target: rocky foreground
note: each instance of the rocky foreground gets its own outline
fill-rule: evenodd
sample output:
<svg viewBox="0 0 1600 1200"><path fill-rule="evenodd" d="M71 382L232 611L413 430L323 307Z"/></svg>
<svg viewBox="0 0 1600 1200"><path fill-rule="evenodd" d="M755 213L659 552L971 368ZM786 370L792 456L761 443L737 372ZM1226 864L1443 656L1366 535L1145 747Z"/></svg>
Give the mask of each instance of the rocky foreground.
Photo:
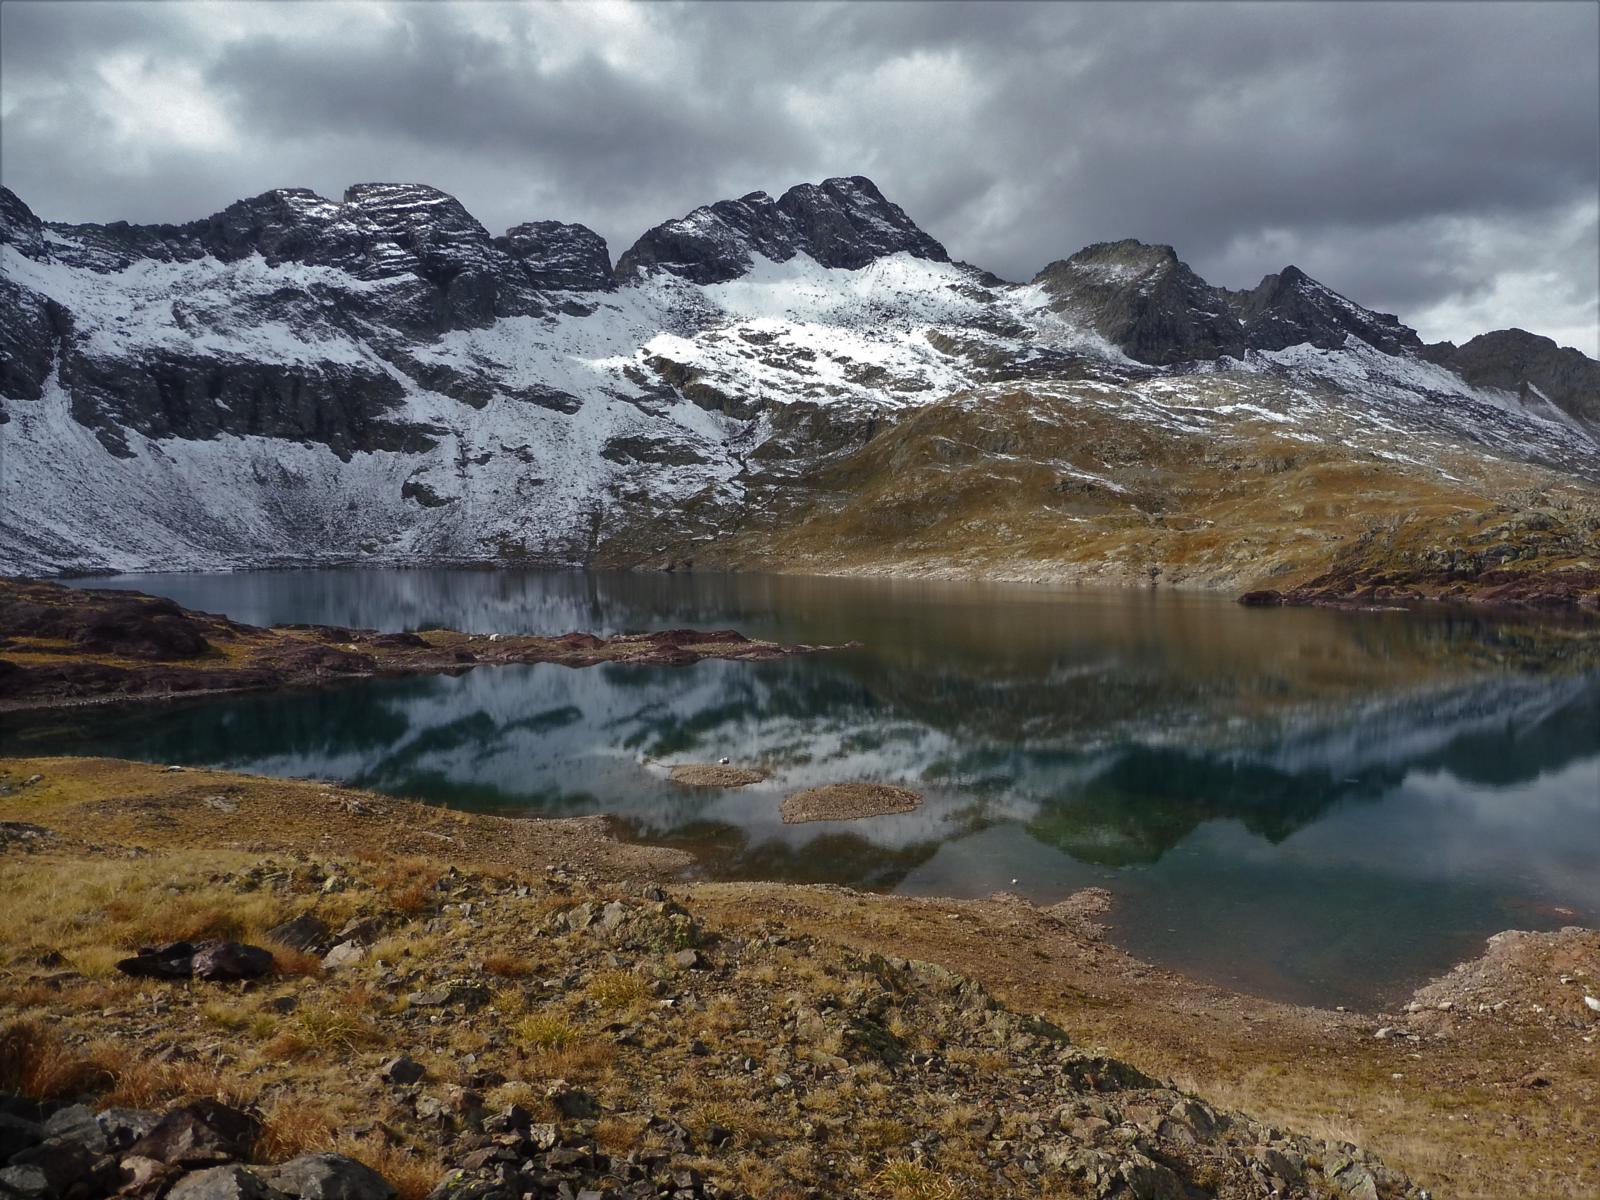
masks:
<svg viewBox="0 0 1600 1200"><path fill-rule="evenodd" d="M771 922L739 935L711 928L659 886L603 885L556 864L515 871L462 870L434 860L191 851L153 855L122 844L88 847L41 824L7 824L6 892L22 919L9 930L0 1066L6 1157L0 1194L26 1197L169 1196L177 1200L551 1197L556 1198L1080 1195L1165 1200L1190 1196L1401 1197L1427 1194L1373 1156L1339 1139L1297 1136L1208 1103L1074 1040L1051 1021L1007 1008L976 981L933 963L855 951Z"/></svg>
<svg viewBox="0 0 1600 1200"><path fill-rule="evenodd" d="M753 661L827 649L753 641L733 630L701 631L683 629L600 638L580 631L554 636L467 634L444 630L392 633L320 625L250 626L219 615L191 612L169 600L136 592L81 589L40 581L0 578L0 711L135 698L301 686L374 676L471 670L475 666L550 662L577 668L605 662L675 666L711 658Z"/></svg>
<svg viewBox="0 0 1600 1200"><path fill-rule="evenodd" d="M0 929L0 1196L235 1198L608 1197L1219 1197L1582 1196L1596 1176L1594 1037L1600 1018L1584 1004L1600 977L1600 935L1584 930L1508 939L1395 1014L1361 1015L1286 1008L1204 988L1135 963L1098 939L1092 896L1044 911L1013 899L958 903L865 896L845 889L681 883L682 853L609 842L599 821L512 820L433 809L339 787L99 760L45 759L0 763L0 894L10 918Z"/></svg>

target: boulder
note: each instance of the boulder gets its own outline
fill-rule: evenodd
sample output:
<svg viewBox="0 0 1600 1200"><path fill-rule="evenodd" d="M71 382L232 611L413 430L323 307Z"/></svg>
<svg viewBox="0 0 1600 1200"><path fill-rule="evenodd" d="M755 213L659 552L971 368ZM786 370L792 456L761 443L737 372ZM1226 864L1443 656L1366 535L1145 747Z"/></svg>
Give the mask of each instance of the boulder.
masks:
<svg viewBox="0 0 1600 1200"><path fill-rule="evenodd" d="M167 1194L167 1200L283 1200L283 1193L274 1189L252 1169L237 1165L226 1165L196 1171L181 1178Z"/></svg>
<svg viewBox="0 0 1600 1200"><path fill-rule="evenodd" d="M402 1055L391 1059L384 1063L380 1069L380 1076L387 1082L404 1085L418 1082L426 1076L426 1070L422 1064L407 1056Z"/></svg>
<svg viewBox="0 0 1600 1200"><path fill-rule="evenodd" d="M349 940L339 943L331 948L322 958L322 967L329 969L334 969L355 964L365 957L366 947L357 941Z"/></svg>
<svg viewBox="0 0 1600 1200"><path fill-rule="evenodd" d="M393 1200L397 1190L380 1175L359 1161L337 1153L318 1153L299 1157L262 1172L265 1180L280 1192L297 1200Z"/></svg>
<svg viewBox="0 0 1600 1200"><path fill-rule="evenodd" d="M42 1126L38 1123L10 1113L0 1112L0 1163L7 1162L16 1154L42 1142L46 1136Z"/></svg>
<svg viewBox="0 0 1600 1200"><path fill-rule="evenodd" d="M148 1158L171 1165L202 1165L246 1159L260 1131L260 1123L249 1114L211 1100L201 1099L169 1112L152 1130L128 1148L129 1155Z"/></svg>
<svg viewBox="0 0 1600 1200"><path fill-rule="evenodd" d="M0 1175L0 1194L41 1195L55 1197L84 1197L106 1194L116 1173L115 1164L110 1158L81 1142L62 1137L48 1139L13 1156L8 1167Z"/></svg>
<svg viewBox="0 0 1600 1200"><path fill-rule="evenodd" d="M115 965L117 970L127 975L146 978L185 979L192 976L192 964L195 948L191 942L179 941L156 946L141 947L135 956L119 961Z"/></svg>
<svg viewBox="0 0 1600 1200"><path fill-rule="evenodd" d="M331 943L331 932L325 922L311 913L304 913L267 931L266 937L280 944L305 953L324 953Z"/></svg>
<svg viewBox="0 0 1600 1200"><path fill-rule="evenodd" d="M196 977L211 981L233 981L259 978L273 971L274 961L271 952L262 947L231 941L209 941L200 944L192 959L192 971Z"/></svg>
<svg viewBox="0 0 1600 1200"><path fill-rule="evenodd" d="M76 1142L87 1146L97 1153L104 1153L110 1148L92 1107L84 1104L75 1104L58 1110L47 1117L42 1126L44 1139L58 1139Z"/></svg>

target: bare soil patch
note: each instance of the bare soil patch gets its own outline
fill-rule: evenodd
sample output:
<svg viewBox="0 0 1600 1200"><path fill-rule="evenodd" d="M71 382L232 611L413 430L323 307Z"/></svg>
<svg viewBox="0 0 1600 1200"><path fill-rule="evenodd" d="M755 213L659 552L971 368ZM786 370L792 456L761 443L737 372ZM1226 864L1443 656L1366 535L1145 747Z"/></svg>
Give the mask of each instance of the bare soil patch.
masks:
<svg viewBox="0 0 1600 1200"><path fill-rule="evenodd" d="M784 823L791 824L819 821L847 820L912 811L922 804L922 795L910 789L886 784L864 782L849 782L806 789L795 793L786 798L780 809Z"/></svg>
<svg viewBox="0 0 1600 1200"><path fill-rule="evenodd" d="M720 764L680 764L672 767L668 775L671 782L690 787L731 788L747 786L764 781L769 775L762 769Z"/></svg>

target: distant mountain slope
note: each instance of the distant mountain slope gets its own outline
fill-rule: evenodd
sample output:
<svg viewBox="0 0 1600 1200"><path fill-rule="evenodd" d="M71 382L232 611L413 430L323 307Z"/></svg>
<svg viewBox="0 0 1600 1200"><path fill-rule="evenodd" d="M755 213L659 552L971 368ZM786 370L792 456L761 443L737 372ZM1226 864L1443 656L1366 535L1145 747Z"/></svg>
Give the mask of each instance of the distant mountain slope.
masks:
<svg viewBox="0 0 1600 1200"><path fill-rule="evenodd" d="M1429 348L1394 318L1364 309L1290 267L1241 292L1211 287L1165 247L1127 241L1087 247L1017 286L958 262L864 177L716 202L650 230L612 266L605 242L584 226L536 220L492 236L452 197L423 185L357 184L336 202L298 188L269 192L187 225L65 225L41 221L9 190L0 200L0 571L199 569L310 562L715 563L783 568L1069 574L1234 586L1317 573L1416 476L1433 481L1413 519L1447 523L1482 508L1496 488L1539 488L1585 512L1600 472L1594 360L1515 330ZM1316 537L1291 505L1250 518L1271 551L1199 553L1162 534L1135 554L1113 527L1160 526L1217 491L1208 472L1232 455L1225 484L1262 457L1318 465ZM1238 512L1192 510L1225 543ZM1046 463L1049 484L1014 479L1024 463Z"/></svg>

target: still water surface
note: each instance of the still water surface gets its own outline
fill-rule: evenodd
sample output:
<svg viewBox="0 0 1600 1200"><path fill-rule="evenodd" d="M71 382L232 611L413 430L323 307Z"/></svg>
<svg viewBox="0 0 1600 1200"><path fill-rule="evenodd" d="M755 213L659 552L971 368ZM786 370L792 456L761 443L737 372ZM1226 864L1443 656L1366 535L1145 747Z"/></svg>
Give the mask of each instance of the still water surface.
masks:
<svg viewBox="0 0 1600 1200"><path fill-rule="evenodd" d="M252 623L307 621L398 630L440 625L477 631L619 631L732 625L755 637L825 643L860 640L859 649L761 664L706 662L688 667L502 667L290 693L49 714L0 731L6 752L85 752L323 778L453 806L513 814L617 813L630 836L694 850L703 876L833 882L922 895L985 896L1006 889L1047 904L1090 884L1113 892L1112 932L1133 953L1220 983L1284 999L1360 1005L1394 999L1504 929L1600 923L1600 669L1534 627L1471 616L1242 609L1222 597L911 582L577 573L352 570L115 578L94 585L134 587ZM862 821L784 827L777 804L791 789L857 777L907 783L928 797L918 812ZM665 781L668 764L727 757L772 768L768 783L737 791L685 790Z"/></svg>

